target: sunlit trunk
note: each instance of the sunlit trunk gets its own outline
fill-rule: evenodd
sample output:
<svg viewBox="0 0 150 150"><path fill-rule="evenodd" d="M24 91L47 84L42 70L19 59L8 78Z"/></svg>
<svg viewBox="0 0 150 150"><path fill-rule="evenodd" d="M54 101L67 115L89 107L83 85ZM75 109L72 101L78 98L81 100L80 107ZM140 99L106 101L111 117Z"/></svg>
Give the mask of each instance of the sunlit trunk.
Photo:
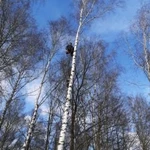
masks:
<svg viewBox="0 0 150 150"><path fill-rule="evenodd" d="M74 50L72 61L71 76L70 74L69 86L67 92L66 102L64 107L64 111L62 119L62 124L60 133L58 145L57 150L63 150L63 144L64 146L66 132L68 120L68 116L70 104L72 90L73 80L75 72L76 60L76 55L78 42L79 38L79 34L82 26L82 22L83 8L82 8L80 12L80 19L78 29L76 35L75 41Z"/></svg>
<svg viewBox="0 0 150 150"><path fill-rule="evenodd" d="M49 59L45 68L44 73L40 86L39 91L35 104L34 112L33 113L29 127L26 139L23 145L23 146L22 150L29 150L30 144L32 137L32 135L34 131L36 123L37 117L39 106L39 101L42 91L45 80L46 75L48 71L48 69L50 65L51 59Z"/></svg>

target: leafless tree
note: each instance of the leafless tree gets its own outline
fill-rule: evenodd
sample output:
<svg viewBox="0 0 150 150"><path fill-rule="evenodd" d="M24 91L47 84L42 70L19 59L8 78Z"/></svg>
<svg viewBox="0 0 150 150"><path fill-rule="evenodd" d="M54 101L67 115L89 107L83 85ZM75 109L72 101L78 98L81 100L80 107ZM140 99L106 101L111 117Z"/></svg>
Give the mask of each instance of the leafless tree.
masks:
<svg viewBox="0 0 150 150"><path fill-rule="evenodd" d="M24 109L24 104L23 100L15 98L13 101L10 105L7 111L7 114L5 114L5 119L2 127L0 131L1 135L0 136L0 144L1 150L8 149L16 149L20 147L21 145L21 140L23 137L22 133L21 132L23 127L24 121L24 113L22 111L23 107Z"/></svg>
<svg viewBox="0 0 150 150"><path fill-rule="evenodd" d="M79 0L81 1L77 1L77 13L75 14L78 14L77 21L78 26L77 29L76 36L75 34L74 51L72 60L72 64L70 76L68 89L67 94L66 101L64 109L64 114L62 120L62 126L60 134L58 149L58 150L62 150L63 148L64 143L65 139L66 130L67 124L68 114L70 103L72 90L73 80L75 73L76 59L76 55L79 39L80 34L85 24L89 24L93 19L101 17L108 12L112 11L115 8L120 4L123 2L119 0L111 1L111 0L106 2L102 1L92 0Z"/></svg>
<svg viewBox="0 0 150 150"><path fill-rule="evenodd" d="M135 131L138 137L137 139L139 140L139 147L140 147L144 150L148 150L150 147L150 138L149 136L150 132L149 128L150 124L150 115L149 117L150 111L149 113L150 109L150 108L149 104L145 98L141 96L137 96L134 98L135 97L131 98L130 97L131 110L132 114L133 122L135 126Z"/></svg>
<svg viewBox="0 0 150 150"><path fill-rule="evenodd" d="M33 113L27 134L26 139L23 145L23 148L21 149L27 150L29 149L31 140L32 139L32 135L35 127L38 113L39 108L43 103L45 100L44 95L43 97L42 92L45 82L46 84L47 78L47 74L49 70L51 63L52 60L59 49L60 43L65 33L67 27L67 23L65 19L63 18L58 21L52 22L50 24L51 47L50 51L48 53L48 57L46 58L46 62L42 73L42 77L40 85L39 90L35 103L35 107Z"/></svg>
<svg viewBox="0 0 150 150"><path fill-rule="evenodd" d="M137 66L138 67L143 70L149 81L150 77L150 60L149 62L150 56L150 33L149 35L150 27L150 15L149 11L150 5L149 3L144 5L143 5L139 11L138 10L137 15L135 23L131 26L131 30L130 30L132 34L130 36L130 41L131 41L132 38L132 43L128 41L126 38L126 44L128 47L130 55L132 58L134 62Z"/></svg>
<svg viewBox="0 0 150 150"><path fill-rule="evenodd" d="M10 124L14 125L9 127L10 131L17 127L13 122L16 122L18 114L15 114L15 109L11 107L16 107L16 112L18 106L22 107L21 106L18 100L23 99L24 95L23 89L27 84L35 79L34 71L37 64L41 59L42 52L39 50L43 47L42 34L37 31L36 27L29 14L28 2L24 2L12 1L4 1L0 4L1 20L1 26L0 39L1 37L0 46L0 55L1 67L0 72L1 76L0 80L2 93L1 97L2 105L0 109L0 123L1 141L4 141L4 143L0 143L4 146L8 142L4 140L11 136L10 132L4 132L5 130L6 122L8 115L13 110L11 114L13 115L13 111L15 116L11 118ZM19 119L18 125L23 121ZM15 131L17 135L17 130L15 130ZM20 130L20 127L17 128ZM21 114L21 112L17 112L19 113Z"/></svg>

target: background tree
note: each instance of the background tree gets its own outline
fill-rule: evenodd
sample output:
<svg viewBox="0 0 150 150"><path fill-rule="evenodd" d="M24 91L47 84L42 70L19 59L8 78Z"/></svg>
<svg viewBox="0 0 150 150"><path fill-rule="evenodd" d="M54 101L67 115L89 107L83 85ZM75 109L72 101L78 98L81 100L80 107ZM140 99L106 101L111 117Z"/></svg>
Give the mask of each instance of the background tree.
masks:
<svg viewBox="0 0 150 150"><path fill-rule="evenodd" d="M136 66L141 69L146 76L149 82L150 76L150 63L149 59L150 49L149 50L150 45L149 41L150 33L149 35L150 27L149 23L150 21L150 14L149 12L150 4L149 2L143 4L137 13L136 18L130 29L130 35L126 41L126 46L128 46L129 53ZM147 137L147 132L149 131L143 130L147 128L148 120L147 114L148 108L149 107L147 102L145 101L149 100L141 96L137 96L134 98L132 98L132 113L133 121L135 125L135 131L136 129L135 135L136 133L135 139L137 139L138 143L140 140L140 144L138 145L139 149L149 149L149 142L147 141L148 135ZM131 41L133 42L129 42L129 40ZM143 109L144 111L141 110Z"/></svg>
<svg viewBox="0 0 150 150"><path fill-rule="evenodd" d="M149 128L150 124L150 115L149 117L150 111L149 113L150 109L150 108L149 104L145 98L141 96L136 96L136 97L131 99L130 97L131 105L130 104L131 108L131 109L133 120L133 122L135 126L135 130L137 135L140 142L140 146L142 149L143 150L148 150L150 148L150 144L149 140L150 138L149 136L150 132Z"/></svg>
<svg viewBox="0 0 150 150"><path fill-rule="evenodd" d="M23 149L28 150L30 146L30 143L32 139L32 135L35 127L38 113L39 107L44 103L45 99L43 95L42 96L42 92L45 82L46 84L47 78L47 74L49 70L50 64L52 60L59 48L59 44L61 40L64 35L65 31L66 31L65 28L67 28L67 23L65 19L63 17L61 20L53 22L50 23L51 41L51 49L52 50L48 51L48 57L46 58L46 62L44 68L42 72L42 77L41 82L39 87L39 91L37 95L37 97L35 103L35 107L31 119L29 127L27 134L26 139L23 145Z"/></svg>
<svg viewBox="0 0 150 150"><path fill-rule="evenodd" d="M0 81L1 85L1 102L2 106L0 109L0 132L1 144L2 150L10 146L11 147L18 145L18 148L23 137L20 133L23 122L24 115L23 112L23 102L21 102L25 97L26 94L25 89L26 85L32 81L36 78L34 72L37 65L42 58L42 53L41 49L43 46L43 41L42 34L37 30L36 26L29 13L30 11L30 3L26 1L27 2L17 1L12 1L2 1L0 5L1 28L0 37L1 39L0 44L1 44L0 48L0 52L1 70L0 69L1 77ZM18 125L17 123L18 120ZM20 136L20 141L19 139Z"/></svg>
<svg viewBox="0 0 150 150"><path fill-rule="evenodd" d="M148 81L150 78L150 67L149 62L150 64L149 57L150 52L149 45L150 45L149 41L150 33L149 35L150 27L149 23L150 21L150 15L149 11L150 5L149 3L144 5L143 5L139 11L137 13L136 21L134 23L131 27L131 34L132 32L130 39L131 41L132 39L133 43L130 43L129 40L126 40L126 43L129 49L129 52L131 56L132 57L134 62L137 66L138 67L143 70L143 71L147 77Z"/></svg>

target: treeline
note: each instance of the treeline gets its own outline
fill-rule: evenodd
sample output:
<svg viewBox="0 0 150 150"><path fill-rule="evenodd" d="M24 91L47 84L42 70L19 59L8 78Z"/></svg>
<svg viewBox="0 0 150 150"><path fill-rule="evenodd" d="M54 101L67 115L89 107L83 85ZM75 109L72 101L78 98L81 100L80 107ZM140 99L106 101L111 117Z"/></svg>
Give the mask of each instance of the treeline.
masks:
<svg viewBox="0 0 150 150"><path fill-rule="evenodd" d="M29 0L1 0L0 3L0 150L56 150L58 145L59 136L61 128L64 107L70 74L72 57L65 54L65 47L67 42L74 41L78 17L75 18L73 25L67 19L63 17L55 21L50 20L47 33L43 31L39 31L38 27L32 17L31 8L33 3ZM118 85L118 78L122 72L120 67L115 61L115 53L108 52L108 44L98 37L90 38L86 37L82 32L78 42L75 73L72 89L66 135L64 149L69 150L87 150L91 149L98 150L129 150L132 148L136 150L150 150L150 105L145 97L137 94L135 97L123 94ZM150 45L149 41L150 33L150 18L149 5L144 5L139 12L135 23L131 29L137 38L130 44L133 44L136 56L130 53L135 62L143 69L148 78L150 73L149 51ZM120 5L120 0L110 1L111 6L114 6L111 11ZM109 6L108 4L102 3L102 6ZM87 5L87 10L91 8Z"/></svg>

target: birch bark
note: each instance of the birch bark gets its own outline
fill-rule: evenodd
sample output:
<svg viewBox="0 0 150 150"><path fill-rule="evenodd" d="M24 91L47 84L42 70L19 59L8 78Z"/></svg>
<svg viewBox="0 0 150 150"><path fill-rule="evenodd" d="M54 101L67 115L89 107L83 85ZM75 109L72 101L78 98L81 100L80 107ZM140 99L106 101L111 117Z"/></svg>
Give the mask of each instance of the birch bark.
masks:
<svg viewBox="0 0 150 150"><path fill-rule="evenodd" d="M67 92L66 102L64 107L64 111L62 119L62 124L60 132L59 140L58 143L57 150L63 150L63 146L64 146L66 130L67 126L69 111L71 96L72 89L73 83L74 73L75 75L76 59L77 47L78 45L79 37L81 30L82 26L88 24L95 19L100 17L104 15L105 13L110 12L123 1L119 0L113 0L113 4L112 1L110 1L107 3L95 0L90 1L88 0L81 0L80 2L79 0L79 5L77 6L81 6L80 11L79 19L79 23L76 35L75 37L74 50L72 61L72 65L70 77L69 84Z"/></svg>
<svg viewBox="0 0 150 150"><path fill-rule="evenodd" d="M80 15L80 19L78 29L76 34L75 43L72 63L71 73L70 77L69 84L67 92L66 102L64 108L64 112L62 120L62 125L60 133L58 145L57 150L63 150L63 148L65 137L67 127L67 123L68 119L69 111L71 96L73 81L74 76L75 72L76 60L76 55L78 43L79 38L79 34L81 30L82 25L83 9L84 8L81 8Z"/></svg>
<svg viewBox="0 0 150 150"><path fill-rule="evenodd" d="M29 127L27 134L26 139L23 145L22 150L28 150L30 148L30 144L35 127L37 119L37 116L39 108L44 102L47 99L42 99L41 97L44 84L45 84L47 73L48 73L51 62L58 50L59 44L63 35L64 31L65 33L64 29L66 26L67 25L64 19L60 19L60 20L55 22L55 21L50 22L50 28L51 44L52 46L50 52L49 52L47 61L45 67L43 71L43 76L39 87L39 91L35 102L35 106L34 108L33 115L32 115Z"/></svg>
<svg viewBox="0 0 150 150"><path fill-rule="evenodd" d="M39 106L39 101L42 91L45 80L46 75L48 71L48 67L49 68L52 57L49 58L51 59L49 59L45 68L44 74L43 75L42 80L40 84L39 91L38 95L36 99L34 111L32 116L28 131L26 139L23 145L23 146L22 150L28 150L29 148L32 136L35 126L37 118L38 111L40 104Z"/></svg>

